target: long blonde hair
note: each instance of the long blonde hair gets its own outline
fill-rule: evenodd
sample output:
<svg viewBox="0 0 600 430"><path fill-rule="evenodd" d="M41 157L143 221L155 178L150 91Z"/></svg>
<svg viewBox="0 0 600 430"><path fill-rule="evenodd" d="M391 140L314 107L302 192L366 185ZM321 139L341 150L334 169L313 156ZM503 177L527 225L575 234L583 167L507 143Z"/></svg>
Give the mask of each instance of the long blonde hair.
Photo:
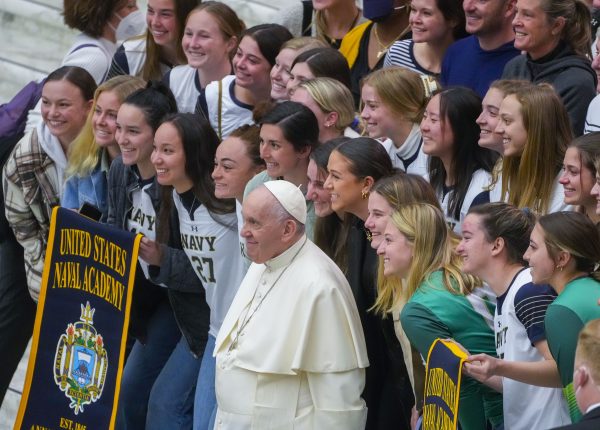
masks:
<svg viewBox="0 0 600 430"><path fill-rule="evenodd" d="M128 95L139 89L144 88L145 82L139 78L127 75L119 75L101 84L94 93L93 104L84 126L78 135L69 147L68 164L66 171L67 176L77 175L82 176L88 176L95 168L99 161L102 149L96 145L95 139L92 126L92 122L98 99L101 93L106 92L113 92L117 97L121 104Z"/></svg>
<svg viewBox="0 0 600 430"><path fill-rule="evenodd" d="M402 291L396 291L392 300L380 305L386 312L390 312L408 301L422 284L427 281L430 275L437 270L443 270L443 286L452 294L470 294L474 288L480 285L478 278L462 273L461 259L454 250L453 241L443 213L439 208L427 203L404 205L391 215L390 221L406 238L413 248L413 254L408 277L404 279Z"/></svg>
<svg viewBox="0 0 600 430"><path fill-rule="evenodd" d="M513 93L506 94L506 96L514 95L521 106L520 110L524 127L527 133L526 143L521 156L505 156L503 160L502 173L502 196L508 195L508 203L521 208L528 207L540 214L547 214L557 174L560 170L567 146L572 139L572 134L569 118L564 105L550 84L539 84L522 88Z"/></svg>
<svg viewBox="0 0 600 430"><path fill-rule="evenodd" d="M371 193L376 193L385 199L394 212L405 205L420 203L428 203L441 210L440 204L435 192L429 183L420 176L398 172L380 179L373 186ZM377 276L377 298L372 308L377 313L385 318L391 308L395 308L395 300L398 291L402 290L402 282L397 276L384 276L383 260L380 256L379 260Z"/></svg>

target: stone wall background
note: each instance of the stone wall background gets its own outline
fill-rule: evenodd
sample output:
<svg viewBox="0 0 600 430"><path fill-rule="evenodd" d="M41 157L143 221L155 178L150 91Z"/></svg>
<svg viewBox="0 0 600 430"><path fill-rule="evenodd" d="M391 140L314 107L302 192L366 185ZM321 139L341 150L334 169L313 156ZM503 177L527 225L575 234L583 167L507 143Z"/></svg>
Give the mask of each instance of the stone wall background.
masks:
<svg viewBox="0 0 600 430"><path fill-rule="evenodd" d="M0 104L7 102L29 81L40 79L59 66L64 55L70 46L76 32L69 29L62 23L62 0L0 0ZM232 7L249 27L260 22L268 22L280 7L294 0L282 0L270 3L266 0L222 0ZM138 6L145 11L147 0L138 0Z"/></svg>

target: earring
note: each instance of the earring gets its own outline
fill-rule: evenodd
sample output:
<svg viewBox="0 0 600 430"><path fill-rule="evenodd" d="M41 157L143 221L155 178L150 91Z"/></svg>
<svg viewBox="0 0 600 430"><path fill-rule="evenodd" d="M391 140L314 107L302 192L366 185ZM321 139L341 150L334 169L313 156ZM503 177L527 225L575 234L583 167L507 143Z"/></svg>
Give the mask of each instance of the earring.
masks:
<svg viewBox="0 0 600 430"><path fill-rule="evenodd" d="M561 273L563 270L564 266L558 266L557 264L556 269L558 269Z"/></svg>
<svg viewBox="0 0 600 430"><path fill-rule="evenodd" d="M364 191L361 192L361 196L363 200L368 198L369 197L369 193L370 192L362 190Z"/></svg>

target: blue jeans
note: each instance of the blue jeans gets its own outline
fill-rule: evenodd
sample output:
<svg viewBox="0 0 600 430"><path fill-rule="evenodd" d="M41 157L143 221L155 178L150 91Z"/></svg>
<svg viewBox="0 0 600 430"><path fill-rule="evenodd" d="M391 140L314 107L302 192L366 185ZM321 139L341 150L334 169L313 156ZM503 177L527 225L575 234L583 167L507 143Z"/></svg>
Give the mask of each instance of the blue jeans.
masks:
<svg viewBox="0 0 600 430"><path fill-rule="evenodd" d="M213 355L216 339L211 335L209 335L203 356L199 374L197 380L197 386L194 403L194 421L193 430L213 430L217 406L215 391L215 373L216 361Z"/></svg>
<svg viewBox="0 0 600 430"><path fill-rule="evenodd" d="M146 421L146 430L182 429L192 429L194 399L201 360L193 356L183 335L154 383L150 396Z"/></svg>
<svg viewBox="0 0 600 430"><path fill-rule="evenodd" d="M151 391L156 380L180 339L181 335L168 300L166 299L158 306L148 323L146 345L136 341L126 362L122 376L117 418L116 428L120 430L135 430L144 429L146 421L147 409Z"/></svg>

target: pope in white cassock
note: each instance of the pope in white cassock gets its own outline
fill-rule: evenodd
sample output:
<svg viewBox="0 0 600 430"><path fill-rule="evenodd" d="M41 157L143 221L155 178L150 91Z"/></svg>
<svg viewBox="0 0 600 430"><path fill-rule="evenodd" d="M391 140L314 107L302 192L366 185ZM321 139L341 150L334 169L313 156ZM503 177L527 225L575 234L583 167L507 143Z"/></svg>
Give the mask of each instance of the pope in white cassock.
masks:
<svg viewBox="0 0 600 430"><path fill-rule="evenodd" d="M221 327L216 340L216 394L218 405L215 429L325 429L365 429L366 407L361 395L364 387L365 369L369 365L360 319L352 293L346 279L335 263L305 236L306 209L305 198L299 189L289 182L277 180L265 183L247 196L242 209L244 223L241 233L246 242L246 253L253 262L245 276Z"/></svg>

